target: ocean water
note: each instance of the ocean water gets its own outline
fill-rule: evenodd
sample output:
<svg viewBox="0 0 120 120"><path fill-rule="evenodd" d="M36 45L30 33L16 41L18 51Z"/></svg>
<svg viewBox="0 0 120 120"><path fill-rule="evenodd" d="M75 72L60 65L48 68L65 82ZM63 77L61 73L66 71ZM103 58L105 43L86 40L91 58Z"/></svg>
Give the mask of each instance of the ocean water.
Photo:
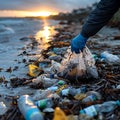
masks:
<svg viewBox="0 0 120 120"><path fill-rule="evenodd" d="M52 36L53 33L54 35L54 28L58 23L58 21L50 20L45 20L47 19L41 20L36 19L20 18L0 18L0 70L0 77L5 77L8 82L10 78L13 77L18 77L22 78L27 77L28 68L27 67L22 61L23 59L27 59L26 56L19 56L23 51L22 47L23 48L25 48L27 44L29 44L30 41L24 41L20 40L21 38L26 37L32 36L36 38L36 39L40 39L40 37L43 37L45 41L42 42L44 42L50 37L48 36ZM13 70L16 66L18 66L18 69L14 71L10 72L6 72L7 69L11 67ZM39 50L37 51L33 51L37 53ZM39 47L40 51L42 48ZM33 56L31 57L35 57L37 56Z"/></svg>

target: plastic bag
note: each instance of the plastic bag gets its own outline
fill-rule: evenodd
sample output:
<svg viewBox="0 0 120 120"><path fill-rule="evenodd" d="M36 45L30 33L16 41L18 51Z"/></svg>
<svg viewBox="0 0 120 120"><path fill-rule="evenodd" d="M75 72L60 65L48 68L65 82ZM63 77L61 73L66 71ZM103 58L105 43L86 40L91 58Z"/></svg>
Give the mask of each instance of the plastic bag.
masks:
<svg viewBox="0 0 120 120"><path fill-rule="evenodd" d="M87 75L86 77L90 78L88 77L96 78L97 79L98 78L98 74L97 69L95 65L95 61L93 57L91 52L90 51L86 46L85 49L83 51L83 57L85 62ZM81 52L81 54L82 54L82 53Z"/></svg>
<svg viewBox="0 0 120 120"><path fill-rule="evenodd" d="M67 79L77 80L85 78L98 78L98 73L95 65L95 61L90 51L86 46L83 51L84 52L79 53L81 54L72 53L70 47L69 47L60 65L59 66L57 62L56 64L58 65L56 66L55 66L55 62L53 62L52 67L52 68L56 69L54 68L56 67L57 75L60 77Z"/></svg>

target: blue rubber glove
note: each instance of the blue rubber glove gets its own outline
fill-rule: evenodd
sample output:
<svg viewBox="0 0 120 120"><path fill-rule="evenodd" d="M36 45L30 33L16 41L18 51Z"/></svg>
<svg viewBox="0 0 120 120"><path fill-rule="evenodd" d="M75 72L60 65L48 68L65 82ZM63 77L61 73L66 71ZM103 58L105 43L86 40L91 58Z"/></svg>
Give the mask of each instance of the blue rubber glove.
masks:
<svg viewBox="0 0 120 120"><path fill-rule="evenodd" d="M88 38L83 37L81 34L79 34L74 38L72 39L71 44L71 51L76 53L77 54L81 52L79 51L83 51L83 49L85 46L86 42Z"/></svg>

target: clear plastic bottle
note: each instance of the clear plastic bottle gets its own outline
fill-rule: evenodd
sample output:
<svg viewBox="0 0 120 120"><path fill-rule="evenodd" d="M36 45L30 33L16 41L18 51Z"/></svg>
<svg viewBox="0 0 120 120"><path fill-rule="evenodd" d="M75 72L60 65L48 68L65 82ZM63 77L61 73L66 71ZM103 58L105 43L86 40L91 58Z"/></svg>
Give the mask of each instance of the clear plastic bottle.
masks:
<svg viewBox="0 0 120 120"><path fill-rule="evenodd" d="M18 106L20 111L23 115L26 120L44 120L43 117L42 113L40 111L37 107L38 106L35 106L30 96L28 95L24 95L20 96L20 98L18 100Z"/></svg>
<svg viewBox="0 0 120 120"><path fill-rule="evenodd" d="M53 92L54 92L61 86L66 84L66 82L62 80L60 80L52 86L47 88L47 90L49 90Z"/></svg>
<svg viewBox="0 0 120 120"><path fill-rule="evenodd" d="M70 88L65 89L61 91L62 96L67 96L68 94L74 96L77 94L83 93L86 92L86 87L76 88L68 87Z"/></svg>
<svg viewBox="0 0 120 120"><path fill-rule="evenodd" d="M85 114L92 117L98 115L100 113L105 113L110 112L119 106L120 106L120 101L119 100L117 101L112 101L104 102L103 104L99 104L93 105L83 109L84 110L80 110L80 114Z"/></svg>
<svg viewBox="0 0 120 120"><path fill-rule="evenodd" d="M35 103L38 107L42 109L47 108L51 108L53 106L53 102L52 99L48 98L47 99L43 99L38 101Z"/></svg>
<svg viewBox="0 0 120 120"><path fill-rule="evenodd" d="M120 89L120 85L116 85L118 86L115 88Z"/></svg>
<svg viewBox="0 0 120 120"><path fill-rule="evenodd" d="M103 51L105 52L101 53L101 58L103 58L107 61L111 63L115 63L120 62L120 58L116 55L111 54L107 51Z"/></svg>
<svg viewBox="0 0 120 120"><path fill-rule="evenodd" d="M54 99L59 98L61 97L59 95L55 93L50 90L37 90L33 97L32 97L34 101L37 101L48 98L56 98Z"/></svg>
<svg viewBox="0 0 120 120"><path fill-rule="evenodd" d="M78 94L82 92L81 88L76 88L78 89L74 88L70 88L69 90L69 94L73 96L76 96L74 95Z"/></svg>
<svg viewBox="0 0 120 120"><path fill-rule="evenodd" d="M43 90L39 89L41 90L37 90L32 98L34 99L32 100L36 100L35 101L47 98L48 96L52 94L53 93L49 90Z"/></svg>
<svg viewBox="0 0 120 120"><path fill-rule="evenodd" d="M52 87L48 87L47 90L49 90L53 92L55 92L58 88L58 86L50 86Z"/></svg>
<svg viewBox="0 0 120 120"><path fill-rule="evenodd" d="M87 102L91 102L93 101L100 100L102 98L100 94L100 93L94 91L90 91L86 93L86 97L81 101L85 103Z"/></svg>
<svg viewBox="0 0 120 120"><path fill-rule="evenodd" d="M69 88L65 88L67 89L63 89L61 92L61 95L64 96L68 96L69 94Z"/></svg>
<svg viewBox="0 0 120 120"><path fill-rule="evenodd" d="M46 88L50 87L57 83L59 80L57 79L53 79L46 77L46 74L43 74L41 75L36 78L32 80L32 82L38 84L39 83L43 83L43 86Z"/></svg>

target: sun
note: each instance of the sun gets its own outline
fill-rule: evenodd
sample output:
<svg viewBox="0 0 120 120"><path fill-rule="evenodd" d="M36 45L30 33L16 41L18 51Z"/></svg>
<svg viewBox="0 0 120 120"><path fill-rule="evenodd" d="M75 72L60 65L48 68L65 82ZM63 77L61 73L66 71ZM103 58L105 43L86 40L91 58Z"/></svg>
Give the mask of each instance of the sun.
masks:
<svg viewBox="0 0 120 120"><path fill-rule="evenodd" d="M48 12L40 12L40 16L46 17L50 15L52 13Z"/></svg>
<svg viewBox="0 0 120 120"><path fill-rule="evenodd" d="M47 17L51 15L51 12L43 11L41 12L36 12L36 16Z"/></svg>

